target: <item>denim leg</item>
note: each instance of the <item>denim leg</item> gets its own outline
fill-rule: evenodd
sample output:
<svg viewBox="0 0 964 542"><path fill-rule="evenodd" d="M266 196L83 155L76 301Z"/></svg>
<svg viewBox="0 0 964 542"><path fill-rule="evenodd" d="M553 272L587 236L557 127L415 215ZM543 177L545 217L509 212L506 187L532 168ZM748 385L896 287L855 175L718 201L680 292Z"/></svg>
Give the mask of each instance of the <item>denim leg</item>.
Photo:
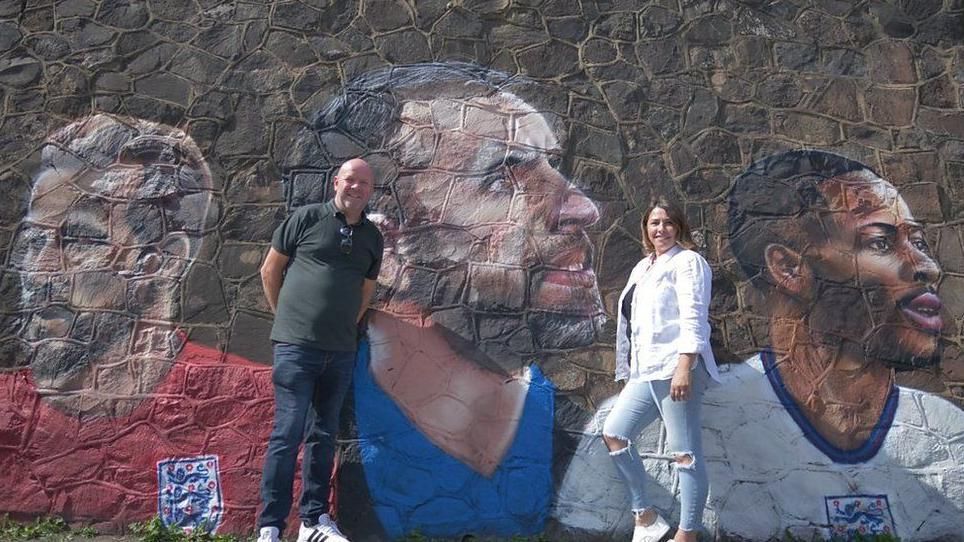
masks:
<svg viewBox="0 0 964 542"><path fill-rule="evenodd" d="M302 521L309 525L315 524L320 515L328 512L330 485L341 409L352 378L356 356L355 352L330 352L329 364L315 385L309 422L307 429L302 467L303 488L299 508L299 514Z"/></svg>
<svg viewBox="0 0 964 542"><path fill-rule="evenodd" d="M297 454L304 435L306 418L312 400L312 396L319 369L317 351L286 343L275 343L272 376L275 403L273 429L270 436L262 474L261 489L262 508L258 520L258 527L274 526L283 531L292 503L292 494Z"/></svg>
<svg viewBox="0 0 964 542"><path fill-rule="evenodd" d="M627 485L631 498L632 512L639 512L647 508L645 493L646 478L644 467L632 442L642 429L654 421L658 415L658 408L648 382L629 382L623 389L606 419L603 429L604 436L626 441L628 446L620 450L609 453L617 470Z"/></svg>
<svg viewBox="0 0 964 542"><path fill-rule="evenodd" d="M701 432L701 415L702 399L710 376L701 362L693 371L690 398L684 401L674 401L669 397L670 381L652 381L654 393L659 401L661 411L667 434L667 453L692 456L690 464L674 463L679 482L681 509L680 529L688 531L701 529L703 512L708 494L708 481L706 467L703 455Z"/></svg>

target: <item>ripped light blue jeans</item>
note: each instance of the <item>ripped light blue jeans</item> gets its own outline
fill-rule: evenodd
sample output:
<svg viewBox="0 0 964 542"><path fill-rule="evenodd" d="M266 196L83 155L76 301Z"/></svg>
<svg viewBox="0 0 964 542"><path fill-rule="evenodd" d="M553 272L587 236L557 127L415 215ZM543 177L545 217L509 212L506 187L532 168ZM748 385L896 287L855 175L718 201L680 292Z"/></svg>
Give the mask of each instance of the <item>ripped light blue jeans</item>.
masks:
<svg viewBox="0 0 964 542"><path fill-rule="evenodd" d="M645 492L646 479L644 467L633 443L634 438L658 416L662 418L667 434L667 454L677 456L692 456L689 464L673 462L678 475L681 506L681 516L679 528L688 531L700 529L702 525L702 515L708 493L708 479L702 450L701 427L701 414L702 398L710 378L701 360L693 369L690 397L683 401L673 401L670 397L670 380L644 381L631 381L626 384L604 424L603 435L630 443L626 447L610 454L618 471L628 486L631 498L632 511L638 513L648 508Z"/></svg>

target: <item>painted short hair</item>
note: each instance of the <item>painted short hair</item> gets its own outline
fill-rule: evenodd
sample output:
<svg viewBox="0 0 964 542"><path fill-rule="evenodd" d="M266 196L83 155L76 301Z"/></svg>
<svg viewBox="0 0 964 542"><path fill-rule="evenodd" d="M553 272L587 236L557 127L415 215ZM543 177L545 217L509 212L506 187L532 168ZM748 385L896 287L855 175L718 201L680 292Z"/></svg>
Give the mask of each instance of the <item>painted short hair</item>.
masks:
<svg viewBox="0 0 964 542"><path fill-rule="evenodd" d="M821 188L822 183L852 172L868 172L879 178L879 175L866 165L834 153L817 150L795 150L767 157L751 164L735 181L729 196L728 219L730 247L742 269L757 288L768 289L770 285L766 272L765 249L769 244L780 244L799 252L808 244L825 239L826 234L821 225L820 216L831 210Z"/></svg>
<svg viewBox="0 0 964 542"><path fill-rule="evenodd" d="M458 62L433 62L381 68L359 75L347 83L336 96L311 118L308 126L300 132L283 168L286 198L289 209L305 204L325 201L330 196L328 187L339 166L347 159L359 156L369 159L368 155L386 150L400 127L402 107L408 101L491 96L531 83L528 79L470 63Z"/></svg>

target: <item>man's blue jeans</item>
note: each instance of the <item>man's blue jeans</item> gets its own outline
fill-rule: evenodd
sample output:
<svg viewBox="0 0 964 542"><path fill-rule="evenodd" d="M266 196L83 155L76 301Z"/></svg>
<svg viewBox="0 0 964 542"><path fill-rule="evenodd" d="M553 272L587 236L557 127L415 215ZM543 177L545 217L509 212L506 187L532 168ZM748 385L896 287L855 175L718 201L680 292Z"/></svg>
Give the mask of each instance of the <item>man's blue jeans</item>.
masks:
<svg viewBox="0 0 964 542"><path fill-rule="evenodd" d="M299 508L299 517L309 525L315 524L320 514L328 513L328 500L340 411L352 377L355 352L326 351L292 344L275 342L274 347L274 362L272 371L275 399L274 426L269 439L261 483L262 508L257 527L275 526L282 532L292 504L293 483L298 449L303 440L305 444L302 468L303 487Z"/></svg>

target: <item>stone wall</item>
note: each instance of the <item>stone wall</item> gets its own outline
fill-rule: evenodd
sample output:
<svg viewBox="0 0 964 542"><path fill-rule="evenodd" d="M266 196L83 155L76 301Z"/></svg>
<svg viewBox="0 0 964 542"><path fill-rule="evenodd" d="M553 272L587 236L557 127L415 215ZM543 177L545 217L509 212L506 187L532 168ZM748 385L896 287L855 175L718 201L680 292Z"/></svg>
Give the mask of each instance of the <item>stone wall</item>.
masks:
<svg viewBox="0 0 964 542"><path fill-rule="evenodd" d="M355 540L379 540L415 530L431 536L548 534L554 538L605 539L629 529L628 501L599 440L599 425L619 387L612 379L618 297L642 251L640 219L655 195L678 201L714 274L710 338L726 384L709 392L704 430L711 483L707 530L746 536L889 530L910 541L961 534L964 388L964 236L964 5L958 0L840 2L831 0L480 1L393 0L260 2L79 0L23 2L0 0L0 323L0 482L0 511L26 517L53 513L112 529L159 514L170 524L245 533L254 527L260 469L272 413L270 325L258 271L274 230L292 210L328 199L335 169L347 158L364 155L378 174L371 216L387 238L378 295L343 422L345 446L335 480L339 519ZM677 476L662 460L650 459L658 506L678 519ZM791 446L770 470L756 438L775 434ZM645 452L668 452L664 431L654 423L636 445ZM754 488L773 475L787 484L769 498ZM778 380L753 388L767 366Z"/></svg>

